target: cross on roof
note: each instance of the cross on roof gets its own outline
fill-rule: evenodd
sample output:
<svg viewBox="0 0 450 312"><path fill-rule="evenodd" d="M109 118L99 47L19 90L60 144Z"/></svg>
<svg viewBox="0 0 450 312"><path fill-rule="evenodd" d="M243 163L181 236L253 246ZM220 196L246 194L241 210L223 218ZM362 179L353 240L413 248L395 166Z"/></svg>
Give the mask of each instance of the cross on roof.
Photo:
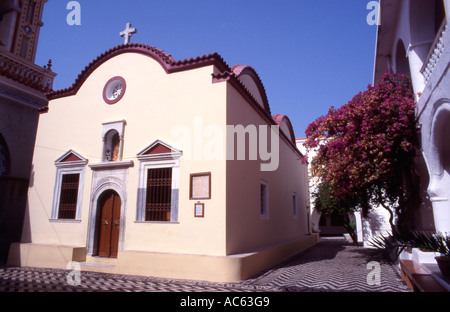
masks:
<svg viewBox="0 0 450 312"><path fill-rule="evenodd" d="M137 29L132 27L130 23L127 23L126 25L126 29L119 34L121 35L119 36L124 37L124 44L128 44L132 35L137 33Z"/></svg>

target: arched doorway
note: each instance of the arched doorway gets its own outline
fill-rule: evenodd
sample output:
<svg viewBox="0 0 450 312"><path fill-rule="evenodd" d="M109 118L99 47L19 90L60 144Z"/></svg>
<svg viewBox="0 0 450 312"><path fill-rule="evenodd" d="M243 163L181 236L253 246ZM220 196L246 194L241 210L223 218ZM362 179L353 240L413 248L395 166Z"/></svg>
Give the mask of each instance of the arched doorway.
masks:
<svg viewBox="0 0 450 312"><path fill-rule="evenodd" d="M121 198L114 190L107 190L99 198L97 202L97 214L94 249L94 256L109 258L117 258L119 242L121 211Z"/></svg>
<svg viewBox="0 0 450 312"><path fill-rule="evenodd" d="M450 155L450 148L447 142L450 138L450 102L446 99L435 102L437 108L433 120L430 136L431 140L431 146L426 146L426 152L427 161L430 173L430 180L428 188L428 193L432 202L435 231L445 233L450 231Z"/></svg>

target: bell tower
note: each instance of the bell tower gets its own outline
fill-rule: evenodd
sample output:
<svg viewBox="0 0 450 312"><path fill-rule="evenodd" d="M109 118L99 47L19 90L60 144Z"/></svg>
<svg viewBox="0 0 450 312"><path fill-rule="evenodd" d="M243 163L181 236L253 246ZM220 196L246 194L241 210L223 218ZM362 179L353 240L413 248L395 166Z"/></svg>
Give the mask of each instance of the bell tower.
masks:
<svg viewBox="0 0 450 312"><path fill-rule="evenodd" d="M42 18L44 5L48 0L0 0L0 265L6 261L10 243L20 241L27 200L27 191L32 173L32 159L39 116L48 110L48 100L46 93L53 89L53 82L56 75L51 69L51 62L42 67L35 64L35 60L40 29L43 25Z"/></svg>
<svg viewBox="0 0 450 312"><path fill-rule="evenodd" d="M43 24L41 20L42 18L44 4L48 0L3 0L0 4L0 48L1 48L29 62L34 63L36 54L36 51L40 28Z"/></svg>

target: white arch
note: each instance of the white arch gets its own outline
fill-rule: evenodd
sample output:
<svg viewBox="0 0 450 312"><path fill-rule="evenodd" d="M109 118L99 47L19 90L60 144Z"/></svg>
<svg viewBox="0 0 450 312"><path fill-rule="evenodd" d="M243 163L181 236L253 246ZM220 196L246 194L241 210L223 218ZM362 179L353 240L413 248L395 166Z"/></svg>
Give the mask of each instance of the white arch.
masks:
<svg viewBox="0 0 450 312"><path fill-rule="evenodd" d="M443 142L441 136L446 134L446 129L450 129L450 99L441 99L436 101L434 107L432 117L432 122L428 134L431 145L427 154L430 166L430 174L434 174L441 175L443 172L443 168L441 160L442 156L442 148L445 148L446 142Z"/></svg>
<svg viewBox="0 0 450 312"><path fill-rule="evenodd" d="M119 250L123 250L124 246L125 231L126 219L126 211L127 195L125 187L121 181L115 177L111 176L100 180L92 193L91 197L89 213L88 238L87 239L87 251L88 255L92 256L94 251L94 246L96 226L96 221L98 210L98 203L101 196L105 192L111 190L115 191L121 199L121 213L120 222L119 245Z"/></svg>
<svg viewBox="0 0 450 312"><path fill-rule="evenodd" d="M430 174L430 180L428 188L428 193L432 202L435 227L437 232L450 232L450 168L448 168L450 160L450 149L449 145L446 141L450 136L450 99L442 99L436 102L428 139L430 143L424 150Z"/></svg>

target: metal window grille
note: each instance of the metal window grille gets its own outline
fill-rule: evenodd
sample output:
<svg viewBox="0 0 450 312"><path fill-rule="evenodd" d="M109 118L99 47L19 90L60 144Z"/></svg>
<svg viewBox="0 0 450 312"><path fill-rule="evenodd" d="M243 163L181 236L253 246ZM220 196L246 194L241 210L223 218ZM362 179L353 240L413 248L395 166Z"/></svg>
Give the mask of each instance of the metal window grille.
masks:
<svg viewBox="0 0 450 312"><path fill-rule="evenodd" d="M62 180L61 189L59 210L58 217L60 219L67 219L72 220L76 218L76 213L78 194L79 183L80 175L78 174L67 174L62 176Z"/></svg>
<svg viewBox="0 0 450 312"><path fill-rule="evenodd" d="M172 182L172 168L160 168L156 169L148 169L147 188L146 202L145 221L171 221L171 204Z"/></svg>

